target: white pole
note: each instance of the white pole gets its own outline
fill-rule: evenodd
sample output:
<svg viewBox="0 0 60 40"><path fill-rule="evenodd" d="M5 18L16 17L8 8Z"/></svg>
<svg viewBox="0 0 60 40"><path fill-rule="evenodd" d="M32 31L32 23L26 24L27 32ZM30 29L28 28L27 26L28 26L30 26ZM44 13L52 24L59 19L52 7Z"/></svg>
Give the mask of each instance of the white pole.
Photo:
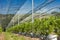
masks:
<svg viewBox="0 0 60 40"><path fill-rule="evenodd" d="M18 15L18 26L19 24L19 13Z"/></svg>
<svg viewBox="0 0 60 40"><path fill-rule="evenodd" d="M13 27L14 25L14 16L13 18Z"/></svg>
<svg viewBox="0 0 60 40"><path fill-rule="evenodd" d="M32 0L32 24L34 21L33 17L34 9L34 0Z"/></svg>

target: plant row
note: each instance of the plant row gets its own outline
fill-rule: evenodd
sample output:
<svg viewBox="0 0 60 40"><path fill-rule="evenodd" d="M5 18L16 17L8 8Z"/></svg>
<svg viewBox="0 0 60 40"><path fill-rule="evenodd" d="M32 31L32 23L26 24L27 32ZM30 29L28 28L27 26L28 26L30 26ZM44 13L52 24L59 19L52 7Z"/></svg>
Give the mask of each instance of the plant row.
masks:
<svg viewBox="0 0 60 40"><path fill-rule="evenodd" d="M37 35L47 35L53 32L54 33L58 34L59 36L60 34L60 17L55 16L51 16L47 18L38 19L40 18L38 18L34 19L34 20L33 24L32 22L26 22L22 23L19 25L17 25L7 28L7 32L20 33L24 33L28 34L33 33Z"/></svg>

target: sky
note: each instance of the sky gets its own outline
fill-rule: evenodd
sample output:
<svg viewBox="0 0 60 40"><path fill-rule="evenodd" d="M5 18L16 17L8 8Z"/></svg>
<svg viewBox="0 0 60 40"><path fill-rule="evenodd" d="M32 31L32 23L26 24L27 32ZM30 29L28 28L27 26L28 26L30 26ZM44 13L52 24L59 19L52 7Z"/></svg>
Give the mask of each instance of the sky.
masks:
<svg viewBox="0 0 60 40"><path fill-rule="evenodd" d="M0 14L17 14L15 13L21 14L25 14L32 10L32 0L0 0ZM60 0L53 0L55 1L51 3L36 11L37 13L42 12L44 12L52 8L56 7L60 7ZM34 0L34 6L33 4L35 10L37 7L41 7L43 4L42 3L46 4L44 2L46 1L47 2L52 0ZM59 11L59 10L58 9L58 11Z"/></svg>

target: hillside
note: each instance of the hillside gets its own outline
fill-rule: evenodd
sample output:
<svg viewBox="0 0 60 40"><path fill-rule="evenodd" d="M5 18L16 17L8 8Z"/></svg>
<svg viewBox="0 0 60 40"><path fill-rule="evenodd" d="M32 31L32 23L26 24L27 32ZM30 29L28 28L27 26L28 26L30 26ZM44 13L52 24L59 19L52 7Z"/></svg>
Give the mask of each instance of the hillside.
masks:
<svg viewBox="0 0 60 40"><path fill-rule="evenodd" d="M15 14L0 14L0 25L1 25L3 29L5 29L10 21L14 15Z"/></svg>

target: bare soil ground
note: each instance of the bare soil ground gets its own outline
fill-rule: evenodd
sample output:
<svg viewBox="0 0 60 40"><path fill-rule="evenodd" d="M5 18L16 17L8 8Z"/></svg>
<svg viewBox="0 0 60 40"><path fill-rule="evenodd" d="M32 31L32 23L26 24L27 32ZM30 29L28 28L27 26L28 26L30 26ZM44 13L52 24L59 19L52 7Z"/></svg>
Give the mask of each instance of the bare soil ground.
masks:
<svg viewBox="0 0 60 40"><path fill-rule="evenodd" d="M27 40L42 40L38 38L33 38L25 36L23 37ZM17 36L21 36L22 35L16 34Z"/></svg>
<svg viewBox="0 0 60 40"><path fill-rule="evenodd" d="M38 38L33 38L24 36L25 39L28 40L41 40ZM5 35L6 34L2 33L0 35L0 40L5 40ZM17 36L18 36L18 35L17 34ZM20 34L20 36L21 36L21 35Z"/></svg>
<svg viewBox="0 0 60 40"><path fill-rule="evenodd" d="M26 40L39 40L39 38L34 38L26 37L25 36Z"/></svg>
<svg viewBox="0 0 60 40"><path fill-rule="evenodd" d="M1 33L0 36L0 40L4 40L4 33Z"/></svg>

